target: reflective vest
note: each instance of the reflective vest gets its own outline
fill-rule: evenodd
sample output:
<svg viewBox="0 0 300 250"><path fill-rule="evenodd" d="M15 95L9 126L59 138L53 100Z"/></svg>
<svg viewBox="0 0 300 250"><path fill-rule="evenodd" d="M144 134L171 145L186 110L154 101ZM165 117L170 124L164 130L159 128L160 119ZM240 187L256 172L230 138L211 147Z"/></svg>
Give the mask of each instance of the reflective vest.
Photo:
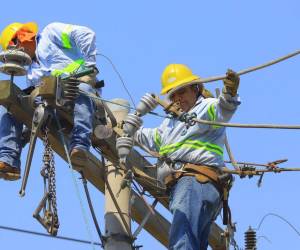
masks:
<svg viewBox="0 0 300 250"><path fill-rule="evenodd" d="M59 23L51 23L45 27L37 39L37 45L36 54L38 63L33 63L29 68L27 76L27 81L29 85L38 85L42 76L50 75L58 76L63 75L68 75L77 71L83 66L96 66L96 54L95 33L87 27L67 24Z"/></svg>
<svg viewBox="0 0 300 250"><path fill-rule="evenodd" d="M225 133L225 127L211 126L197 123L193 126L187 127L182 121L166 118L159 127L153 129L147 128L142 128L137 131L135 138L137 141L153 151L159 152L159 154L165 156L174 161L178 161L211 166L223 166L224 164L223 160ZM188 113L196 113L197 118L207 120L224 122L228 122L232 116L240 102L238 96L234 97L222 94L219 98L210 98L204 99L201 95L198 99L194 107Z"/></svg>

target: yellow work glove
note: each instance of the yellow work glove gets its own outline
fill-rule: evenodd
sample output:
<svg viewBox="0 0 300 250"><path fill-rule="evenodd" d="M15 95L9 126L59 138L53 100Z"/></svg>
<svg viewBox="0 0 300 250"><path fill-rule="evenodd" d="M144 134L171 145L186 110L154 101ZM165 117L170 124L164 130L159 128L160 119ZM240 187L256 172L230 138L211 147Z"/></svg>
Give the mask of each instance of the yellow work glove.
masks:
<svg viewBox="0 0 300 250"><path fill-rule="evenodd" d="M237 95L237 91L239 86L240 79L238 74L237 76L237 73L230 69L228 69L226 73L226 77L223 81L224 86L223 91L224 94L229 94L233 97Z"/></svg>

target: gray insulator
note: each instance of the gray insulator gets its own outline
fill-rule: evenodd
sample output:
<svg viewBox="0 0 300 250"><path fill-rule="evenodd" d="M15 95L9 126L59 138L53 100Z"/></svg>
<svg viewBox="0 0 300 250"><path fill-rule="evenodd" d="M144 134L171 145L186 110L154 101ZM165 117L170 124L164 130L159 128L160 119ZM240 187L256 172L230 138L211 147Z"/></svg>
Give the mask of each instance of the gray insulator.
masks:
<svg viewBox="0 0 300 250"><path fill-rule="evenodd" d="M123 162L123 164L126 160L126 158L129 154L133 146L133 138L131 137L118 137L116 141L116 146L118 153L119 159L120 157L120 162Z"/></svg>
<svg viewBox="0 0 300 250"><path fill-rule="evenodd" d="M126 135L131 136L133 136L135 133L141 126L143 122L141 118L138 115L134 114L129 114L125 120L124 123L123 127L123 131Z"/></svg>
<svg viewBox="0 0 300 250"><path fill-rule="evenodd" d="M138 115L142 116L148 113L154 109L155 109L158 104L156 100L155 100L151 94L147 93L141 99L136 109L138 113Z"/></svg>
<svg viewBox="0 0 300 250"><path fill-rule="evenodd" d="M15 50L10 50L1 52L0 55L0 59L3 63L4 64L0 66L0 72L4 73L5 74L17 76L22 76L26 75L27 71L24 67L25 66L30 65L32 61L29 55L24 52L23 51L14 49Z"/></svg>

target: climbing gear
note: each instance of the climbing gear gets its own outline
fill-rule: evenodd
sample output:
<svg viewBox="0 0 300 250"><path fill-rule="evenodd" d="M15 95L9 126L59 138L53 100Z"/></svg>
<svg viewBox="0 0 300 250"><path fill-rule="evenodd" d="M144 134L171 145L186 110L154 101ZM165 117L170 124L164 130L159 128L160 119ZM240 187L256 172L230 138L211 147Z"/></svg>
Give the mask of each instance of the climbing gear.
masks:
<svg viewBox="0 0 300 250"><path fill-rule="evenodd" d="M167 93L171 90L176 89L185 85L185 84L196 80L199 79L199 76L193 74L190 68L183 64L169 64L164 70L161 77L161 81L162 87L161 94L163 95Z"/></svg>
<svg viewBox="0 0 300 250"><path fill-rule="evenodd" d="M54 154L50 144L48 136L50 130L46 127L44 130L43 141L45 147L44 152L43 159L44 165L41 171L41 174L44 180L44 195L33 215L33 217L37 219L51 235L56 235L59 227L59 223L57 211L56 196L56 186L55 169ZM40 213L43 209L43 215L40 217Z"/></svg>
<svg viewBox="0 0 300 250"><path fill-rule="evenodd" d="M46 129L47 123L51 120L52 116L50 109L50 107L45 101L37 106L34 112L33 117L31 131L29 146L26 162L24 174L20 191L19 192L19 193L22 198L25 194L25 191L29 174L33 155L35 147L37 136L40 131Z"/></svg>
<svg viewBox="0 0 300 250"><path fill-rule="evenodd" d="M0 39L0 43L3 49L3 50L7 50L9 43L14 37L18 31L22 29L31 31L32 32L36 34L38 31L38 26L35 22L23 23L25 24L21 23L15 22L17 23L13 23L7 26L6 27L2 32Z"/></svg>
<svg viewBox="0 0 300 250"><path fill-rule="evenodd" d="M1 179L12 181L20 179L20 168L11 167L10 165L4 162L0 162L0 179L3 178Z"/></svg>
<svg viewBox="0 0 300 250"><path fill-rule="evenodd" d="M224 173L220 168L201 165L197 165L189 163L185 163L187 164L183 164L182 170L172 172L171 174L164 178L164 182L167 188L169 189L176 184L181 177L188 176L194 176L198 182L204 184L209 182L215 186L218 191L223 202L223 225L231 224L231 214L230 209L228 205L228 201L229 191L232 185L233 179L232 174ZM170 163L173 164L175 163Z"/></svg>
<svg viewBox="0 0 300 250"><path fill-rule="evenodd" d="M225 94L229 94L233 97L237 95L237 92L239 85L240 80L239 75L230 69L228 69L226 73L226 77L223 81L224 85L223 92Z"/></svg>
<svg viewBox="0 0 300 250"><path fill-rule="evenodd" d="M43 161L44 165L41 171L42 176L44 181L44 195L33 215L33 217L37 219L47 231L50 235L56 236L58 231L59 226L59 222L57 210L56 195L56 184L54 154L50 144L48 135L50 130L46 127L44 130L43 141L45 149L44 150ZM42 217L40 214L42 210Z"/></svg>

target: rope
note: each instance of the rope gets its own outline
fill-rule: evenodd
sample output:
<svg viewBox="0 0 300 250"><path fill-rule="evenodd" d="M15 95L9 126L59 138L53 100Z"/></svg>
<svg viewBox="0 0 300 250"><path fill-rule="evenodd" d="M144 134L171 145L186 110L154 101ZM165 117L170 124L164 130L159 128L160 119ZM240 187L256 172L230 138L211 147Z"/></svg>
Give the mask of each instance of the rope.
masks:
<svg viewBox="0 0 300 250"><path fill-rule="evenodd" d="M77 197L79 201L81 210L85 224L88 236L89 236L91 243L92 249L95 250L94 242L89 224L86 213L84 208L82 199L80 195L79 188L76 181L74 174L74 170L70 157L66 142L65 141L64 136L62 133L62 127L59 121L55 111L54 112L54 116L58 129L59 134L64 148L67 159L68 164L70 168L69 168L71 173L72 179L76 192Z"/></svg>
<svg viewBox="0 0 300 250"><path fill-rule="evenodd" d="M105 238L102 234L96 217L92 203L89 191L87 184L87 181L82 171L80 172L82 180L82 181L84 188L86 196L90 210L96 229L97 232L102 245L101 247L104 248L105 242Z"/></svg>

